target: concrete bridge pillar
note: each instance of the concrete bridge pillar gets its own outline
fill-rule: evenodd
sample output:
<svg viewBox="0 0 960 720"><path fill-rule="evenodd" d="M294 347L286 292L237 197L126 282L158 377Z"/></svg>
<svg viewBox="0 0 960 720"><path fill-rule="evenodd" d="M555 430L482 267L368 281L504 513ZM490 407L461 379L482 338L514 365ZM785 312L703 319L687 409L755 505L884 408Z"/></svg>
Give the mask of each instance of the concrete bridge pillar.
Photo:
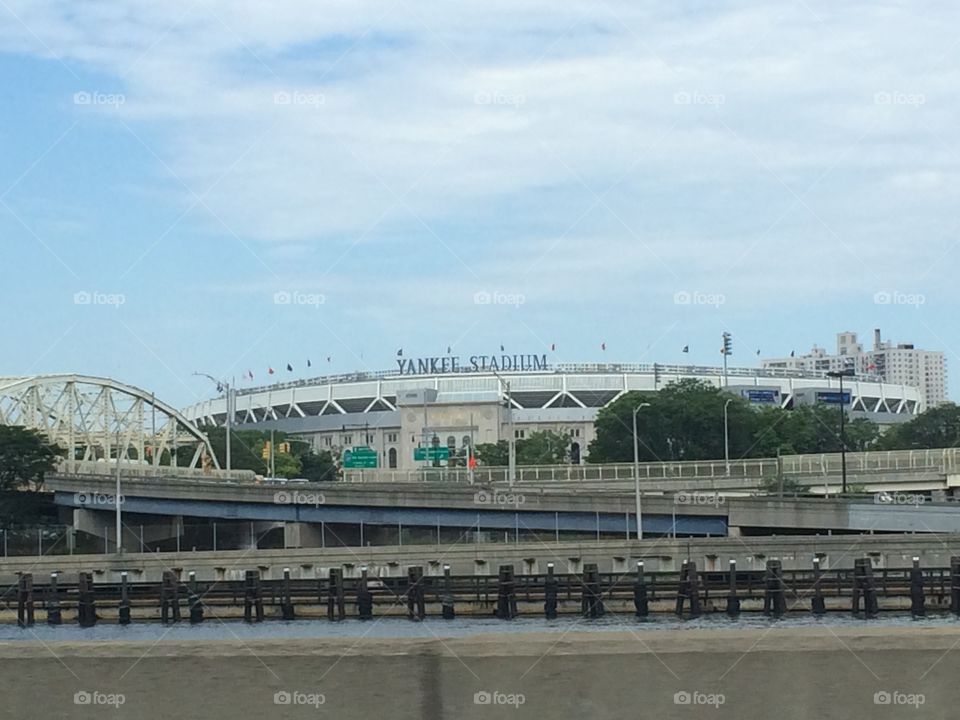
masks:
<svg viewBox="0 0 960 720"><path fill-rule="evenodd" d="M284 524L284 548L318 548L323 546L322 529L321 525L299 522L288 522Z"/></svg>

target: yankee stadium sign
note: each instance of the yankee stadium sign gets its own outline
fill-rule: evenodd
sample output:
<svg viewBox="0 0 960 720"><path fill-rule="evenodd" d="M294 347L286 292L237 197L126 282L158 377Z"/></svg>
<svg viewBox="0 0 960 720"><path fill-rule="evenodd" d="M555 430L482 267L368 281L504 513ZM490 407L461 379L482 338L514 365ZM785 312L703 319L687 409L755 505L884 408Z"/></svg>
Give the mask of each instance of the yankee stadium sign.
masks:
<svg viewBox="0 0 960 720"><path fill-rule="evenodd" d="M527 371L548 370L547 355L521 354L501 354L499 355L474 355L463 359L453 356L441 356L409 359L405 358L396 358L400 375L446 374L450 373L487 371Z"/></svg>

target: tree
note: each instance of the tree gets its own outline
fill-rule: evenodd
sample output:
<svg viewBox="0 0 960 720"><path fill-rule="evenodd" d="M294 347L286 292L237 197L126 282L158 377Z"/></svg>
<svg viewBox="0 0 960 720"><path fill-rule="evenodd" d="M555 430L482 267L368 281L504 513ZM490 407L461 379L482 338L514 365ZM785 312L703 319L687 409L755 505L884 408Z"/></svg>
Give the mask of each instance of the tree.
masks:
<svg viewBox="0 0 960 720"><path fill-rule="evenodd" d="M51 442L39 431L19 426L0 425L0 490L38 489L42 486L45 474L54 470L58 459L65 455L65 451Z"/></svg>
<svg viewBox="0 0 960 720"><path fill-rule="evenodd" d="M329 451L324 451L317 453L308 450L299 456L301 465L300 476L312 482L331 481L337 480L339 470L335 460Z"/></svg>
<svg viewBox="0 0 960 720"><path fill-rule="evenodd" d="M478 464L486 466L507 466L509 463L509 447L507 441L501 440L495 443L481 443L476 445L475 452Z"/></svg>
<svg viewBox="0 0 960 720"><path fill-rule="evenodd" d="M538 465L561 464L567 462L569 458L570 442L567 436L554 431L533 431L529 436L517 442L516 452L518 465Z"/></svg>
<svg viewBox="0 0 960 720"><path fill-rule="evenodd" d="M906 423L892 427L882 436L878 443L880 449L893 450L944 448L957 447L960 443L960 407L953 403L944 403L927 410Z"/></svg>

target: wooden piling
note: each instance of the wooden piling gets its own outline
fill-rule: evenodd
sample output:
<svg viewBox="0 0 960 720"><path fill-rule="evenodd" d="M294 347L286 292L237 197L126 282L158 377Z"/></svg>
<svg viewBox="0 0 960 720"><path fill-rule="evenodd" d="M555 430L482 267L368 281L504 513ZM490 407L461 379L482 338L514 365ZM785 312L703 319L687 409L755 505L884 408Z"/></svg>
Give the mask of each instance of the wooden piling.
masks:
<svg viewBox="0 0 960 720"><path fill-rule="evenodd" d="M863 613L867 618L875 617L878 611L878 607L872 571L872 564L869 558L855 559L854 574L854 584L852 602L852 611L860 614L862 597Z"/></svg>
<svg viewBox="0 0 960 720"><path fill-rule="evenodd" d="M690 617L695 618L700 616L701 610L699 591L699 579L695 562L688 559L681 566L679 587L677 595L675 613L679 616L683 616L685 603L689 603Z"/></svg>
<svg viewBox="0 0 960 720"><path fill-rule="evenodd" d="M597 564L586 564L584 568L581 581L581 611L584 618L598 618L604 614L604 608L598 568Z"/></svg>
<svg viewBox="0 0 960 720"><path fill-rule="evenodd" d="M329 620L342 621L345 617L345 602L342 568L330 568L329 573L327 600L327 614Z"/></svg>
<svg viewBox="0 0 960 720"><path fill-rule="evenodd" d="M960 616L960 557L952 555L950 563L950 587L951 611L955 616Z"/></svg>
<svg viewBox="0 0 960 720"><path fill-rule="evenodd" d="M171 622L179 622L181 618L181 611L179 597L179 579L176 573L172 570L165 570L162 575L161 596L161 619L164 624Z"/></svg>
<svg viewBox="0 0 960 720"><path fill-rule="evenodd" d="M766 564L765 577L765 590L763 611L765 615L780 618L786 611L784 587L782 576L782 563L778 560L768 560Z"/></svg>
<svg viewBox="0 0 960 720"><path fill-rule="evenodd" d="M637 561L636 576L633 588L634 605L636 617L641 618L646 618L649 614L649 603L647 593L644 563L643 561Z"/></svg>
<svg viewBox="0 0 960 720"><path fill-rule="evenodd" d="M47 590L46 602L47 618L48 625L58 625L62 624L62 617L60 605L59 595L57 587L58 574L54 571L50 576L50 583Z"/></svg>
<svg viewBox="0 0 960 720"><path fill-rule="evenodd" d="M911 612L914 617L921 617L925 616L925 599L923 577L923 573L920 567L919 557L913 557L910 573Z"/></svg>
<svg viewBox="0 0 960 720"><path fill-rule="evenodd" d="M262 622L264 618L264 614L260 580L260 570L247 570L245 574L244 592L244 620L247 622Z"/></svg>
<svg viewBox="0 0 960 720"><path fill-rule="evenodd" d="M547 563L547 574L545 579L544 594L544 614L546 619L556 619L558 614L558 583L555 574L554 563Z"/></svg>
<svg viewBox="0 0 960 720"><path fill-rule="evenodd" d="M291 573L289 568L284 568L283 573L283 579L281 591L281 618L286 621L291 621L295 619L295 611L291 596L290 579Z"/></svg>
<svg viewBox="0 0 960 720"><path fill-rule="evenodd" d="M502 565L499 567L498 580L498 589L497 604L495 614L498 619L514 619L517 615L517 607L515 593L515 585L513 565Z"/></svg>
<svg viewBox="0 0 960 720"><path fill-rule="evenodd" d="M17 611L18 625L23 628L33 626L35 622L34 614L33 579L32 573L21 573L18 580L18 594Z"/></svg>
<svg viewBox="0 0 960 720"><path fill-rule="evenodd" d="M452 589L451 570L450 565L443 565L444 579L443 593L441 598L442 616L445 619L450 620L455 618L455 610L454 599Z"/></svg>
<svg viewBox="0 0 960 720"><path fill-rule="evenodd" d="M131 613L128 582L128 573L124 570L121 574L121 596L118 611L118 623L121 625L128 625L131 621Z"/></svg>
<svg viewBox="0 0 960 720"><path fill-rule="evenodd" d="M95 601L95 594L92 573L88 572L80 572L78 575L78 606L77 613L79 625L84 628L95 626L97 619Z"/></svg>
<svg viewBox="0 0 960 720"><path fill-rule="evenodd" d="M726 612L729 617L736 617L740 614L741 602L737 590L736 560L732 559L729 561L728 584L728 591Z"/></svg>
<svg viewBox="0 0 960 720"><path fill-rule="evenodd" d="M406 598L408 611L408 618L412 620L423 620L425 617L425 602L422 578L423 578L423 570L422 566L410 566L408 569Z"/></svg>
<svg viewBox="0 0 960 720"><path fill-rule="evenodd" d="M814 615L821 616L826 613L826 608L821 585L822 576L821 567L821 562L819 557L813 557L814 588L814 593L811 602L811 608Z"/></svg>
<svg viewBox="0 0 960 720"><path fill-rule="evenodd" d="M203 622L204 618L204 608L202 600L197 591L196 572L190 571L188 577L188 598L189 618L191 624L199 624Z"/></svg>
<svg viewBox="0 0 960 720"><path fill-rule="evenodd" d="M362 620L371 620L373 617L373 607L372 594L369 590L368 583L368 570L367 566L361 566L361 577L357 592L357 605L359 618Z"/></svg>

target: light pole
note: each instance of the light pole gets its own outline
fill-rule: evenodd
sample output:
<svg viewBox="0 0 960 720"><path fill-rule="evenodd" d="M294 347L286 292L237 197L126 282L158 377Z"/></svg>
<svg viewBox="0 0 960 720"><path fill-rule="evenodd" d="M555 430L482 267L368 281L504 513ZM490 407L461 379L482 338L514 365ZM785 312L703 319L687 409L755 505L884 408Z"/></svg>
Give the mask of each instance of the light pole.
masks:
<svg viewBox="0 0 960 720"><path fill-rule="evenodd" d="M641 498L639 476L639 450L637 426L637 417L638 411L642 408L650 406L650 403L643 402L632 409L632 422L633 444L634 457L633 470L635 489L635 508L637 524L636 531L638 541L642 539L642 515Z"/></svg>
<svg viewBox="0 0 960 720"><path fill-rule="evenodd" d="M514 422L513 418L511 390L510 382L503 379L496 370L492 370L498 381L501 385L505 393L508 415L508 481L509 487L513 488L516 480L516 443Z"/></svg>
<svg viewBox="0 0 960 720"><path fill-rule="evenodd" d="M845 407L843 385L843 378L853 376L853 369L845 369L841 371L832 371L827 373L828 377L839 379L840 431L841 451L842 494L846 496L847 490L846 446L845 437Z"/></svg>
<svg viewBox="0 0 960 720"><path fill-rule="evenodd" d="M728 406L733 401L733 397L726 400L724 407L724 452L726 476L729 478L730 474L729 443L728 420Z"/></svg>
<svg viewBox="0 0 960 720"><path fill-rule="evenodd" d="M122 528L121 505L121 446L120 448L121 436L120 429L118 426L117 433L117 441L116 446L117 460L115 484L115 495L114 502L115 506L116 542L116 551L118 554L122 553Z"/></svg>
<svg viewBox="0 0 960 720"><path fill-rule="evenodd" d="M233 402L233 388L231 384L217 379L209 374L195 371L192 375L204 377L215 383L219 391L226 390L226 411L225 430L226 442L225 457L226 469L228 473L232 470L231 459L231 432L234 413Z"/></svg>

